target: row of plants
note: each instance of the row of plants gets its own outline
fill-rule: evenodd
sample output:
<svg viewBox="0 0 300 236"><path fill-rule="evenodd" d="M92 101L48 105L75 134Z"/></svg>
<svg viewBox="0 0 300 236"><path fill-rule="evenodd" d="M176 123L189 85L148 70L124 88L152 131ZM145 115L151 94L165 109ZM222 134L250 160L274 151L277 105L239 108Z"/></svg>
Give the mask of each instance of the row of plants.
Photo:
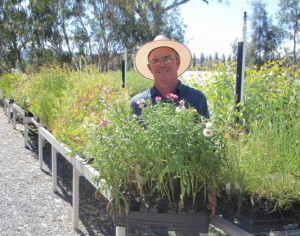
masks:
<svg viewBox="0 0 300 236"><path fill-rule="evenodd" d="M197 211L205 206L208 200L208 184L217 187L221 204L222 200L250 197L253 202L265 199L272 208L286 209L291 208L300 202L299 143L300 126L299 121L299 73L284 65L284 61L273 61L260 68L246 69L245 100L239 104L239 112L235 108L235 64L220 64L217 69L210 71L205 83L196 83L201 78L193 77L184 82L204 92L208 99L212 125L208 131L206 125L207 121L193 113L193 108L180 111L171 98L169 103L163 106L160 102L154 107L147 106L147 101L141 102L144 110L140 118L133 116L129 107L131 96L151 86L151 81L143 79L134 71L127 72L127 88L122 89L121 72L103 73L95 68L86 66L84 70L80 72L57 66L42 69L40 73L32 75L8 74L0 78L0 93L9 99L15 100L22 108L30 111L38 117L53 134L74 153L90 160L94 168L99 170L100 176L94 180L106 179L107 187L112 193L114 206L124 207L128 211L133 202L145 207L156 207L167 200L171 205L183 210L187 208ZM230 185L231 195L223 194L228 191Z"/></svg>
<svg viewBox="0 0 300 236"><path fill-rule="evenodd" d="M203 86L195 86L207 94L212 117L218 127L222 127L224 136L223 142L226 149L226 159L228 163L230 174L222 176L228 178L227 182L234 186L238 184L236 195L241 190L257 202L264 198L269 200L271 207L283 209L290 208L296 201L299 205L300 191L299 169L300 171L299 152L300 122L299 115L299 73L292 68L284 66L284 61L272 61L259 69L246 69L246 79L244 89L244 101L239 104L240 112L234 108L235 98L235 79L233 75L234 67L223 65L219 66L218 70L214 71L208 82Z"/></svg>

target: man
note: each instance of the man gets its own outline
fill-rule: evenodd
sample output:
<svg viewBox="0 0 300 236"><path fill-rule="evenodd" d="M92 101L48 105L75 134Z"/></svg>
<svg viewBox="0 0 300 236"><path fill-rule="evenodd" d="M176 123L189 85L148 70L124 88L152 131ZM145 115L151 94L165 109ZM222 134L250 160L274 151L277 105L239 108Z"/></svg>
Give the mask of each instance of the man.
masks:
<svg viewBox="0 0 300 236"><path fill-rule="evenodd" d="M209 119L209 115L207 103L205 95L201 92L195 89L182 84L178 77L188 69L191 63L191 54L188 48L184 45L178 42L169 39L163 35L159 35L154 40L142 46L136 54L135 63L137 70L145 77L154 81L154 86L148 90L134 96L131 102L131 106L133 107L133 113L138 116L141 114L142 110L139 105L139 101L149 99L152 105L156 105L156 98L160 97L162 102L168 102L170 93L175 95L175 102L179 105L180 101L184 100L184 106L187 108L191 107L196 109L198 113L208 119ZM215 215L215 210L217 202L216 199L216 193L215 188L210 187L210 203L208 207L211 209L211 216Z"/></svg>
<svg viewBox="0 0 300 236"><path fill-rule="evenodd" d="M139 49L136 55L135 62L137 70L145 77L154 81L154 86L150 89L143 92L133 97L131 105L134 109L134 114L140 115L141 109L136 102L140 99L150 99L152 106L156 103L155 97L160 96L163 102L164 101L168 100L167 95L169 93L177 94L178 98L174 101L178 103L183 99L185 102L186 109L189 105L194 108L197 109L198 113L208 119L209 115L206 99L203 93L197 90L182 84L178 77L189 68L191 61L191 54L188 48L184 45L178 42L170 40L166 36L159 35L151 42L145 44Z"/></svg>

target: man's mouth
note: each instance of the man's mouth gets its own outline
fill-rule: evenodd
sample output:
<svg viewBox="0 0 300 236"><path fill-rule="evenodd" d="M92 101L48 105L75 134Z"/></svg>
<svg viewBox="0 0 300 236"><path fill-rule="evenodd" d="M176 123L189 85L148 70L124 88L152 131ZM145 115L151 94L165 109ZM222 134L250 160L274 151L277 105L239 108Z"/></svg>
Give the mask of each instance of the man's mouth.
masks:
<svg viewBox="0 0 300 236"><path fill-rule="evenodd" d="M162 74L166 73L170 71L169 69L162 69L157 72L161 74Z"/></svg>

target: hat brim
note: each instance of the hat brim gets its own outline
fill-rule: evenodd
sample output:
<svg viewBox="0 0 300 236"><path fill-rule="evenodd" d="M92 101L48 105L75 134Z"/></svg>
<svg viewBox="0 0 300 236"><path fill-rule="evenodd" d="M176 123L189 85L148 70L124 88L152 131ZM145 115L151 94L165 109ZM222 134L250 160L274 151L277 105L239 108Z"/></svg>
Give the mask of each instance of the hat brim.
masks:
<svg viewBox="0 0 300 236"><path fill-rule="evenodd" d="M150 52L156 48L163 47L168 47L174 49L178 54L180 58L180 65L178 69L178 76L179 76L185 72L190 66L192 57L191 58L191 53L189 49L184 45L176 41L170 40L159 40L155 41L152 41L145 44L138 50L135 56L135 65L140 74L149 79L154 80L154 78L147 65L149 64L148 60L148 56Z"/></svg>

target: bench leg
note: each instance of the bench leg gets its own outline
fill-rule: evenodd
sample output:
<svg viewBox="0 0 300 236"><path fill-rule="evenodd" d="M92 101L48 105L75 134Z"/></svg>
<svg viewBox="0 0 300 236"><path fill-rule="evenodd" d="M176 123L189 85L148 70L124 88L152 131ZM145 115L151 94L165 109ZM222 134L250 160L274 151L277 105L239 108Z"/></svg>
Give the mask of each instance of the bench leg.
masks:
<svg viewBox="0 0 300 236"><path fill-rule="evenodd" d="M16 112L14 108L13 111L13 128L16 129Z"/></svg>
<svg viewBox="0 0 300 236"><path fill-rule="evenodd" d="M57 152L53 145L51 147L52 166L52 180L53 188L53 192L56 192L57 190Z"/></svg>
<svg viewBox="0 0 300 236"><path fill-rule="evenodd" d="M29 129L29 125L26 121L26 123L24 123L24 138L25 148L29 147L28 138Z"/></svg>
<svg viewBox="0 0 300 236"><path fill-rule="evenodd" d="M126 228L125 227L121 227L117 226L116 229L116 236L125 236L126 234Z"/></svg>
<svg viewBox="0 0 300 236"><path fill-rule="evenodd" d="M44 168L43 167L43 138L40 134L39 132L38 135L38 147L39 159L40 169Z"/></svg>
<svg viewBox="0 0 300 236"><path fill-rule="evenodd" d="M75 230L79 228L79 180L80 174L78 170L73 166L73 229Z"/></svg>

